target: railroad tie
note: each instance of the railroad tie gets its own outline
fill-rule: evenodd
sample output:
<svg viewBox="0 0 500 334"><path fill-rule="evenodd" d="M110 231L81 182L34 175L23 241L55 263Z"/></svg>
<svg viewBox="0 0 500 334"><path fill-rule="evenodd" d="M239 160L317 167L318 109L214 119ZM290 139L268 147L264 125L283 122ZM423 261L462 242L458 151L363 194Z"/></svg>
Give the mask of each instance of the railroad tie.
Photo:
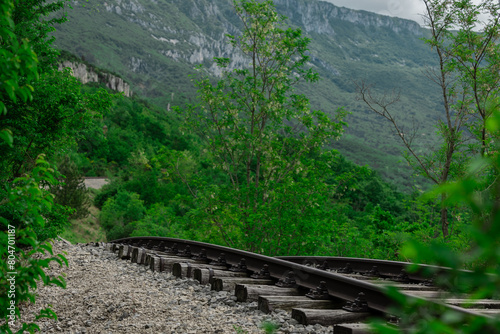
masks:
<svg viewBox="0 0 500 334"><path fill-rule="evenodd" d="M235 284L235 296L237 297L237 301L239 302L258 301L259 296L296 296L300 295L298 288L284 288L273 285L241 284Z"/></svg>
<svg viewBox="0 0 500 334"><path fill-rule="evenodd" d="M372 314L368 312L350 312L345 310L339 309L315 309L297 308L293 308L292 311L292 318L298 321L300 324L305 325L319 324L325 326L329 326L339 324L347 323L360 322L365 321Z"/></svg>
<svg viewBox="0 0 500 334"><path fill-rule="evenodd" d="M203 285L206 284L211 284L215 278L228 277L248 277L247 273L243 272L237 272L226 270L220 270L209 268L195 268L194 271L193 278L198 281Z"/></svg>
<svg viewBox="0 0 500 334"><path fill-rule="evenodd" d="M370 325L362 323L354 323L350 324L346 324L336 325L335 324L333 334L369 334L373 332L370 329Z"/></svg>
<svg viewBox="0 0 500 334"><path fill-rule="evenodd" d="M211 284L211 289L217 291L234 291L237 284L246 284L251 285L249 284L262 285L274 285L276 281L269 279L257 279L249 277L223 277L225 278L216 277Z"/></svg>
<svg viewBox="0 0 500 334"><path fill-rule="evenodd" d="M186 261L184 262L177 262L172 265L172 272L173 276L181 278L194 278L194 269L199 268L210 268L212 269L223 270L228 268L226 266L216 265L212 265L200 263Z"/></svg>
<svg viewBox="0 0 500 334"><path fill-rule="evenodd" d="M169 238L148 237L119 239L112 243L98 244L115 253L120 259L129 259L133 262L146 265L153 271L171 271L174 276L182 278L194 278L202 284L211 284L212 291L233 291L238 302L258 301L258 309L266 313L279 310L291 311L292 317L302 325L313 325L334 326L334 334L369 334L368 325L362 323L370 316L384 314L392 302L385 294L385 285L392 285L407 295L426 299L432 302L437 300L450 304L455 311L470 314L500 315L500 301L486 299L468 302L467 296L454 296L426 283L428 278L417 272L406 273L407 263L390 261L363 259L349 259L333 257L294 257L272 258L239 250L192 241ZM320 284L315 289L311 282ZM352 300L344 306L346 300ZM436 268L442 270L447 268Z"/></svg>
<svg viewBox="0 0 500 334"><path fill-rule="evenodd" d="M293 308L301 307L302 308L327 309L341 308L345 303L344 301L339 299L335 300L315 300L305 296L287 296L277 295L275 296L259 296L258 301L258 309L265 313L270 313L276 309L280 309L291 312Z"/></svg>

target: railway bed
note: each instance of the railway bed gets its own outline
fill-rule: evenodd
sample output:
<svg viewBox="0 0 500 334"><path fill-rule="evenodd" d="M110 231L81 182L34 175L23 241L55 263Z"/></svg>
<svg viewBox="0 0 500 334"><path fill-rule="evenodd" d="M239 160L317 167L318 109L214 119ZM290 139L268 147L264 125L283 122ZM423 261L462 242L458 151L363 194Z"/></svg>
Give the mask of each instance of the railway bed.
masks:
<svg viewBox="0 0 500 334"><path fill-rule="evenodd" d="M203 284L210 284L212 290L233 292L238 302L256 301L260 311L267 313L277 310L291 311L292 318L304 325L313 325L334 326L334 333L369 333L369 327L364 323L371 317L390 317L386 314L395 304L385 293L385 286L389 284L395 286L410 298L418 298L434 300L438 303L447 298L446 293L430 285L426 277L418 273L406 273L405 268L410 264L402 262L334 257L278 257L274 258L221 246L180 239L155 237L135 237L111 241L106 248L117 253L120 258L148 266L154 271L169 271L176 277L193 278ZM491 316L500 314L500 302L491 300L478 301L477 307L482 309L467 309L460 307L464 300L448 298L448 303L445 307L467 315ZM421 265L422 273L430 266Z"/></svg>

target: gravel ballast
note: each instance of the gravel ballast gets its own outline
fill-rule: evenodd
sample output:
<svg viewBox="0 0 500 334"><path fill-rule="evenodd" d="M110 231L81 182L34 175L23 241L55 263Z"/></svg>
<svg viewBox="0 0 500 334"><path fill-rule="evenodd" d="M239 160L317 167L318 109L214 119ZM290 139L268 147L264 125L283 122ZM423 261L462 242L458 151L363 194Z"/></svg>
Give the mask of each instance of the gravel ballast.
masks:
<svg viewBox="0 0 500 334"><path fill-rule="evenodd" d="M290 313L279 310L270 314L265 314L257 310L257 303L237 303L234 295L224 291L219 292L211 291L209 285L200 285L197 281L190 279L179 279L166 272L153 272L144 266L118 259L117 255L99 247L87 245L72 245L64 241L53 241L54 254L66 252L69 266L61 268L55 265L50 271L51 275L66 274L67 288L63 289L55 286L39 287L36 303L22 308L22 321L32 320L35 313L51 304L59 320L43 319L37 321L42 333L170 333L264 333L260 327L263 322L271 322L279 325L278 333L332 333L333 327L313 326L302 326L290 317Z"/></svg>

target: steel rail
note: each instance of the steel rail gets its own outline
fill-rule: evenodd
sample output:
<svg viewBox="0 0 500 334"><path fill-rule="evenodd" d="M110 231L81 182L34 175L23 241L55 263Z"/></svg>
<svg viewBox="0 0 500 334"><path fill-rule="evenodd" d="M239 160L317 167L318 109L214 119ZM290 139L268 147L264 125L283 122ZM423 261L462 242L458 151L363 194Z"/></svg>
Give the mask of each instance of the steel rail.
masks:
<svg viewBox="0 0 500 334"><path fill-rule="evenodd" d="M347 301L354 301L362 291L364 294L370 309L385 313L390 312L391 307L399 306L393 299L387 296L385 287L322 270L277 258L270 257L236 249L195 241L181 239L160 237L130 237L110 241L110 243L142 247L146 246L151 247L159 246L161 242L165 248L171 248L175 245L181 253L188 246L192 254L200 253L204 249L209 260L217 260L223 252L227 266L236 266L240 263L241 259L245 259L247 270L258 273L267 263L270 276L276 279L282 279L293 273L296 284L301 288L314 289L318 287L321 282L325 282L330 296ZM489 317L463 308L432 301L434 303L461 313L465 316L478 316ZM403 293L410 299L423 299Z"/></svg>
<svg viewBox="0 0 500 334"><path fill-rule="evenodd" d="M415 264L407 262L360 258L339 257L317 256L278 256L276 258L291 262L308 266L319 267L324 267L337 270L345 268L349 265L354 272L362 273L370 273L376 265L380 277L396 278L404 271L408 276L411 281L422 282L429 280L429 273L435 274L452 270L449 268L423 264ZM408 270L410 266L414 266L416 270Z"/></svg>

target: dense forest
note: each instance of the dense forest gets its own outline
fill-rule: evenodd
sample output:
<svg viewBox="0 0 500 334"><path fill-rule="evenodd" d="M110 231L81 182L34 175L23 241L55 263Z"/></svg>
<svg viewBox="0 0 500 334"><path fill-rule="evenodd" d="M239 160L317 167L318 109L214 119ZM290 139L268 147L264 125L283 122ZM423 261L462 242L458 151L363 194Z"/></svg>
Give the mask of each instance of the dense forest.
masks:
<svg viewBox="0 0 500 334"><path fill-rule="evenodd" d="M88 217L91 204L100 210L96 222L103 229L107 240L143 235L184 238L229 246L269 255L320 255L373 258L434 263L454 268L474 269L474 277L458 271L440 282L466 282L455 289L475 292L478 299L498 294L498 240L500 191L498 141L500 114L498 109L499 75L498 19L486 22L481 32L476 32L480 12L498 18L500 6L487 0L478 5L470 1L448 2L425 0L431 33L426 42L437 52L439 62L433 77L443 96L443 114L436 123L441 149L430 152L416 150L408 134L400 130L398 121L392 114L398 95L379 95L360 82L357 94L372 112L390 121L405 147L405 160L414 171L436 186L424 194L420 190L401 192L399 187L384 180L369 166L358 166L331 147L345 133L347 110L343 107L328 113L312 108L309 98L296 89L297 85L316 85L319 77L309 64L308 39L300 29L288 26L271 1L236 1L234 8L244 28L241 35L229 36L229 43L249 59L246 67L231 69L229 57L214 59L222 75L215 77L200 65L192 78L198 100L177 106L156 105L138 95L129 98L107 89L102 83L83 85L67 70L57 71L60 60L75 57L51 47L53 25L64 23L63 2L32 1L24 2L8 1L1 4L1 51L0 121L1 137L0 202L1 242L10 247L1 248L2 282L15 266L17 273L15 305L35 298L36 281L64 286L64 278L46 276L43 270L52 260L64 265L65 257L57 254L44 261L32 254L51 249L45 242L71 228L70 220ZM82 185L82 176L107 176L111 182L92 196ZM2 284L1 314L7 321L1 328L9 333L9 319L20 312L10 313L7 308L11 303ZM440 324L453 330L461 321L445 319ZM41 316L54 317L49 308L41 311ZM25 329L36 330L36 324L25 324Z"/></svg>

